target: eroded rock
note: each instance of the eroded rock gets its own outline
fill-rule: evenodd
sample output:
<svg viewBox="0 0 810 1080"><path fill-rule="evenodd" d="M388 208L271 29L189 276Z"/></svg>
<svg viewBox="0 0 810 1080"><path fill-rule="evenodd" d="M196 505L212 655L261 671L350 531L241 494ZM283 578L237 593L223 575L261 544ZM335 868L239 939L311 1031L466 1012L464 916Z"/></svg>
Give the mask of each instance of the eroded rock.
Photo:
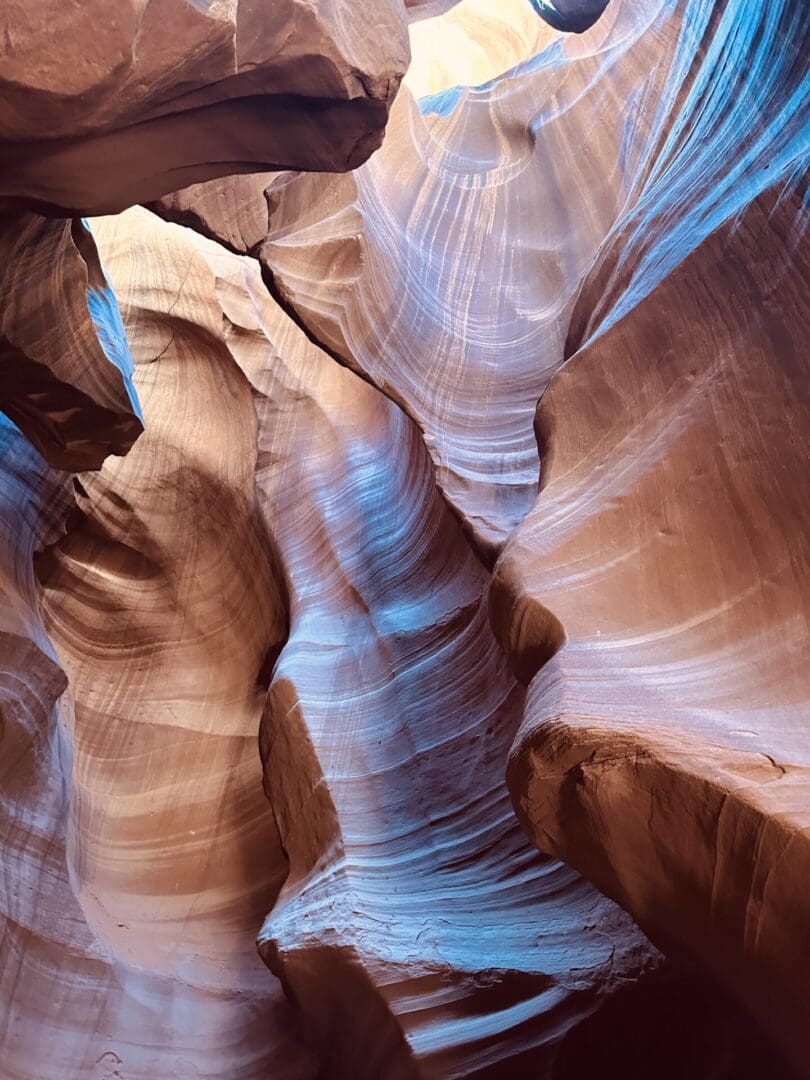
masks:
<svg viewBox="0 0 810 1080"><path fill-rule="evenodd" d="M92 235L82 220L49 219L35 214L0 217L0 409L13 420L51 465L64 470L97 469L108 454L126 454L143 429L139 406L132 382L132 361L116 300L102 269Z"/></svg>
<svg viewBox="0 0 810 1080"><path fill-rule="evenodd" d="M347 2L286 0L269 8L256 0L220 0L204 4L183 0L130 0L117 7L113 18L104 3L65 6L44 0L34 8L20 0L4 9L5 46L0 68L0 198L95 215L156 198L187 185L225 175L291 167L335 171L356 167L379 145L391 103L408 62L406 22L400 0L379 0L370 11Z"/></svg>
<svg viewBox="0 0 810 1080"><path fill-rule="evenodd" d="M7 421L0 428L0 695L3 966L0 978L1 1080L62 1080L66 1076L285 1078L505 1077L747 1080L788 1074L780 1059L700 971L715 975L767 1028L801 1073L808 1052L803 1025L808 751L804 734L807 532L802 494L808 423L802 352L809 274L801 197L794 193L806 148L803 50L810 16L799 2L615 0L590 28L603 3L529 2L380 5L277 4L217 3L158 3L100 15L91 41L88 10L8 8L0 129L6 204L2 389L11 415L53 466ZM138 210L94 224L121 316L84 226L28 211L117 208L136 198L209 239ZM377 144L404 66L406 17L416 57L381 151L349 177ZM675 972L614 899L668 952L695 965Z"/></svg>
<svg viewBox="0 0 810 1080"><path fill-rule="evenodd" d="M810 687L804 655L807 631L807 509L802 494L810 427L803 360L803 311L810 278L806 247L796 249L787 265L796 205L761 199L740 220L716 233L619 322L583 345L553 381L538 410L538 434L544 450L544 486L536 507L509 542L498 569L496 597L502 640L524 678L533 677L522 725L510 758L508 780L523 824L541 848L571 862L633 914L658 943L702 962L768 1026L800 1070L808 1049L803 1014L810 989L803 959L809 949L805 881L810 869L810 756L804 715Z"/></svg>

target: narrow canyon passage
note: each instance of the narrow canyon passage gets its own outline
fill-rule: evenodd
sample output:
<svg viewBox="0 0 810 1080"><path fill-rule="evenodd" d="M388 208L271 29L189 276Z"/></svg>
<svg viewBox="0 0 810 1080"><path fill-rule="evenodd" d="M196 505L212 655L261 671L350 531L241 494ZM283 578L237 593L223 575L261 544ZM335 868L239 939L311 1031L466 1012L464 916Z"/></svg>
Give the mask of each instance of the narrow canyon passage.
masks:
<svg viewBox="0 0 810 1080"><path fill-rule="evenodd" d="M810 7L796 0L409 0L286 0L281 4L127 0L115 17L94 0L52 13L7 6L0 54L0 1080L453 1080L578 1080L598 1074L633 1080L801 1080L806 1073L810 751L807 730L810 554L807 516L810 89Z"/></svg>
<svg viewBox="0 0 810 1080"><path fill-rule="evenodd" d="M115 761L134 777L132 820L109 823L148 852L169 856L172 874L202 873L183 886L182 929L172 919L172 879L150 881L151 910L136 892L146 870L128 862L131 880L102 891L113 911L141 914L141 935L157 945L154 926L167 936L164 949L138 955L138 963L196 982L217 972L213 943L226 950L227 896L239 897L245 928L257 917L243 886L249 882L261 903L261 884L289 858L289 877L261 935L265 954L288 986L335 1075L465 1074L510 1055L510 1068L520 1068L520 1052L550 1042L549 1069L561 1035L623 979L656 959L630 921L568 869L536 854L519 831L503 782L503 761L518 721L522 696L488 628L487 577L436 492L430 463L413 424L379 393L311 345L265 292L258 265L139 210L96 225L97 238L134 341L139 390L146 416L159 402L151 432L115 471L117 488L87 489L95 506L130 504L127 544L163 553L151 563L171 575L176 597L190 581L197 611L206 592L219 601L225 638L215 653L216 632L195 638L196 621L173 599L162 649L149 648L167 590L130 586L125 607L144 631L133 639L133 658L158 695L150 717L141 691L134 707L148 725L147 748L160 762L151 793L134 763ZM248 801L236 819L234 760L222 727L240 724L240 690L256 685L265 651L279 634L282 593L289 597L290 636L278 660L262 722L265 785L282 841L256 831L257 805ZM221 512L208 496L211 544L181 523L201 503L188 497L189 448L256 473L256 503L285 583L280 593L260 547L247 558L244 537L252 531L253 476L218 477L228 502ZM77 542L70 534L60 546L60 566L46 582L57 646L65 646L70 603L56 594ZM170 803L178 823L179 792L199 790L201 769L212 800L189 803L187 827L169 853L159 807ZM189 395L173 399L168 380L181 377L226 407L219 435ZM80 791L104 781L103 763L86 750L74 775ZM258 766L255 740L245 738L245 801L264 797L250 766ZM228 770L229 789L223 789L213 748L199 738L210 713ZM367 1013L374 1026L358 1041L355 1018L342 1038L333 1029L344 1008ZM178 670L194 676L172 693L164 667L180 648L192 650ZM160 421L181 409L190 421L182 452ZM99 828L79 797L75 803L76 831ZM82 895L93 893L95 861L85 853ZM250 704L241 730L256 736L259 712ZM158 261L166 269L160 285L139 272ZM227 529L239 532L241 556L234 567ZM174 499L173 514L155 513L155 499ZM195 831L216 851L202 863ZM256 443L227 454L223 449L240 436ZM226 648L249 634L253 652ZM246 499L241 518L231 502L233 489ZM152 469L138 468L137 452L151 453ZM128 940L124 929L111 940L117 955ZM533 1076L541 1060L535 1053L524 1066ZM113 716L87 727L108 732ZM72 672L78 705L84 683ZM244 859L248 876L228 864ZM108 835L100 852L116 848Z"/></svg>

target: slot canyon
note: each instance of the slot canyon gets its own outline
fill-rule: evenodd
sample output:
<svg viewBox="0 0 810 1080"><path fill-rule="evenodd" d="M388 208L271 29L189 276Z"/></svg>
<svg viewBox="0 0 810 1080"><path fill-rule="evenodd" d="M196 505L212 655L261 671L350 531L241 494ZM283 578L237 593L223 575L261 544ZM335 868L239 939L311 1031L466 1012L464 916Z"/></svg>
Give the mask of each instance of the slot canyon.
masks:
<svg viewBox="0 0 810 1080"><path fill-rule="evenodd" d="M810 6L806 0L21 0L0 3L0 1080L810 1080Z"/></svg>

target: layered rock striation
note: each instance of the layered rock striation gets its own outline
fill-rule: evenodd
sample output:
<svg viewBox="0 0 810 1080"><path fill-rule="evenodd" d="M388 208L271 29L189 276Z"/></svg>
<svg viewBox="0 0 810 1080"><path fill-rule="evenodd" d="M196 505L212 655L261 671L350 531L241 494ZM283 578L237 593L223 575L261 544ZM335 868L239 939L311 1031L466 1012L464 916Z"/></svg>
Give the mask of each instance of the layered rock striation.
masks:
<svg viewBox="0 0 810 1080"><path fill-rule="evenodd" d="M249 388L236 367L222 368L223 351L204 350L206 292L173 274L172 248L154 246L150 263L141 263L133 234L121 239L96 222L127 324L147 431L126 458L110 457L100 471L75 477L48 467L16 429L4 427L2 523L4 531L2 950L0 1075L11 1080L75 1077L287 1077L297 1080L316 1074L316 1064L294 1035L294 1022L281 992L255 952L255 933L283 881L286 865L270 807L263 795L256 740L264 693L257 677L285 635L286 614L266 540L255 520L252 480L255 458L255 425ZM175 334L192 312L197 335L189 341ZM214 400L226 405L216 419L207 412Z"/></svg>
<svg viewBox="0 0 810 1080"><path fill-rule="evenodd" d="M225 917L223 889L248 914L251 894L270 911L260 935L261 952L290 994L328 1076L491 1075L501 1065L515 1075L551 1074L568 1033L632 978L658 965L658 956L627 918L566 866L539 857L522 837L502 781L503 761L519 718L522 695L491 635L487 615L487 577L434 488L428 456L412 424L391 402L312 345L264 290L259 265L137 210L96 227L128 327L144 349L139 387L146 410L154 398L154 419L134 454L90 482L81 500L89 521L62 539L43 578L52 638L69 665L85 763L78 807L103 785L124 794L129 766L99 750L93 733L136 730L142 753L156 745L161 772L152 771L151 792L139 776L126 815L78 819L88 857L82 891L90 917L115 950L167 956L187 979L194 970L179 947L202 949ZM194 938L170 916L171 879L143 879L150 852L165 850L167 822L177 839L170 866L196 898ZM182 414L198 420L199 451L210 461L194 484L174 441ZM254 743L264 679L270 680L260 732L265 787L277 839L259 830L261 785L247 782L258 761ZM202 408L181 391L192 364L199 404L217 394L240 410L213 431ZM93 629L112 607L135 618L142 629L117 641ZM124 838L138 837L145 865L108 860ZM166 287L140 281L139 266L162 265ZM238 787L233 741L243 731L245 782ZM192 799L201 769L213 792L210 806ZM207 594L227 618L221 630L201 609ZM213 547L205 560L205 531L190 524L205 506ZM223 847L200 865L199 846L209 849L213 822ZM125 551L96 536L101 529L127 538ZM278 901L259 886L286 874ZM216 768L216 744L229 766L224 790ZM254 521L239 518L231 492L240 494ZM108 920L90 904L94 892L105 897ZM265 537L254 552L244 546L253 528ZM100 672L109 666L108 692L99 699ZM205 370L221 373L216 391L203 380ZM175 690L167 680L166 664L178 672ZM223 474L226 461L245 476ZM190 794L185 828L183 786ZM279 655L286 616L290 631Z"/></svg>
<svg viewBox="0 0 810 1080"><path fill-rule="evenodd" d="M289 167L338 171L359 166L380 143L388 113L408 61L407 24L399 0L381 0L375 7L375 33L367 33L362 15L349 4L290 2L274 6L272 17L256 2L127 1L111 18L106 6L10 3L3 10L3 47L0 56L0 244L5 268L0 286L2 408L23 427L51 464L66 469L97 468L108 454L127 452L140 430L138 410L127 381L131 372L119 320L88 235L76 215L119 211L134 203L156 199L189 184L229 175ZM73 217L73 222L44 220L39 215Z"/></svg>
<svg viewBox="0 0 810 1080"><path fill-rule="evenodd" d="M810 280L805 252L796 251L786 267L797 204L771 196L754 201L739 220L713 235L624 317L578 349L550 387L537 412L538 437L544 449L544 485L536 507L511 538L498 569L496 593L501 636L520 673L531 682L523 723L510 757L509 782L520 816L540 847L572 862L617 900L665 947L700 959L767 1024L801 1069L807 1050L803 1016L808 993L806 894L810 760L805 722L808 553L803 491L809 423L803 366L803 309Z"/></svg>
<svg viewBox="0 0 810 1080"><path fill-rule="evenodd" d="M498 8L466 3L419 27L421 46L394 108L384 146L365 166L345 177L300 176L269 190L270 229L259 254L278 296L319 344L397 401L421 427L441 490L483 559L491 564L507 536L529 510L537 491L538 455L531 425L536 403L564 356L565 337L579 284L630 195L644 160L676 47L681 14L660 3L632 0L614 5L587 35L569 38L554 35L539 19L527 30L528 6L516 0ZM472 79L477 71L483 85L453 86L454 74Z"/></svg>
<svg viewBox="0 0 810 1080"><path fill-rule="evenodd" d="M347 3L178 3L103 12L8 7L0 75L0 244L6 257L0 279L0 824L0 1078L353 1078L658 1076L740 1080L803 1075L808 807L806 449L809 430L803 348L807 324L808 13L798 0L647 0L375 4L373 13ZM88 222L78 217L139 201L149 205Z"/></svg>
<svg viewBox="0 0 810 1080"><path fill-rule="evenodd" d="M511 536L497 568L493 608L498 635L529 691L523 723L510 757L508 780L523 825L541 848L569 860L624 906L666 950L698 958L768 1027L802 1076L808 1052L803 1016L810 987L801 957L807 952L808 737L806 732L808 591L804 482L809 423L804 365L809 263L802 189L808 144L806 45L810 28L806 10L789 2L764 10L736 4L685 22L673 69L681 73L633 194L581 288L565 347L567 360L537 407L536 430L543 466L540 495L533 510Z"/></svg>

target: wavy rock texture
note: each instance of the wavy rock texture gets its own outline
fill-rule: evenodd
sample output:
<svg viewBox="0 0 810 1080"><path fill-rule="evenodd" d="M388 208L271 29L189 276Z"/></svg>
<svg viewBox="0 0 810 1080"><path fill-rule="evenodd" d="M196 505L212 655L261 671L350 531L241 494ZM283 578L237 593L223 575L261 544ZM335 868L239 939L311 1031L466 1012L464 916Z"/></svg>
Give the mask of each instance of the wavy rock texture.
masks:
<svg viewBox="0 0 810 1080"><path fill-rule="evenodd" d="M126 0L111 19L107 3L69 5L43 0L33 7L25 0L10 0L3 9L4 43L0 66L0 197L86 213L107 213L216 176L285 167L338 171L359 165L380 143L390 104L408 62L407 26L400 0L375 0L372 10L341 0L283 0L268 7L256 0L218 0L202 3L185 0Z"/></svg>
<svg viewBox="0 0 810 1080"><path fill-rule="evenodd" d="M366 25L369 15L343 2L314 4L298 0L273 5L272 18L256 0L198 3L193 0L128 0L110 17L108 5L13 2L2 11L3 48L0 59L0 248L4 267L0 285L0 361L3 367L2 409L18 423L53 465L66 469L97 468L109 453L125 453L140 431L138 408L127 382L131 365L118 318L90 239L80 223L45 221L19 208L62 214L106 212L156 198L192 182L265 168L295 167L336 171L357 166L379 145L391 103L409 59L405 15L397 0L381 0L374 8L373 34ZM122 368L123 380L104 359Z"/></svg>
<svg viewBox="0 0 810 1080"><path fill-rule="evenodd" d="M521 816L540 847L572 862L636 916L656 941L700 959L767 1024L801 1068L810 1049L803 1019L810 988L804 957L810 948L805 882L810 871L810 753L806 731L808 523L803 491L810 424L802 359L806 327L802 315L810 279L806 249L786 265L792 221L772 205L755 201L738 223L715 234L626 316L578 350L542 400L537 422L544 453L545 483L536 507L511 540L498 571L498 601L509 614L502 631L510 653L527 677L550 652L556 654L532 682L523 724L511 756L509 780Z"/></svg>
<svg viewBox="0 0 810 1080"><path fill-rule="evenodd" d="M130 456L89 480L79 503L88 518L61 541L45 578L50 633L67 667L76 701L73 826L81 852L79 896L92 924L117 954L145 957L203 981L212 938L227 952L225 926L269 911L289 857L289 876L261 935L263 952L292 994L332 1076L467 1075L509 1058L510 1075L542 1075L551 1068L568 1031L629 979L658 960L624 915L562 864L537 857L519 832L502 779L502 764L518 720L522 695L488 630L486 577L434 489L429 460L410 422L384 397L315 348L265 293L258 265L136 210L97 229L132 339L139 342L139 382L148 431ZM258 511L279 558L289 602L290 634L276 667L261 725L266 787L281 838L261 827L263 794L255 780L260 675L281 637L279 590L261 546L247 553L255 467ZM199 461L184 462L181 416L199 424ZM203 404L215 397L230 405L215 429ZM158 265L163 277L141 284L141 268ZM204 955L193 962L178 945L190 941ZM184 881L182 900L171 895L176 880ZM205 506L211 541L198 519ZM133 748L125 757L111 750L122 743ZM115 857L135 845L139 858ZM234 978L232 955L223 973Z"/></svg>
<svg viewBox="0 0 810 1080"><path fill-rule="evenodd" d="M74 481L47 468L16 431L5 428L3 519L11 602L22 615L21 628L4 619L4 661L10 706L4 702L3 961L0 1074L5 1078L123 1077L308 1077L315 1065L292 1038L287 1006L255 951L255 932L284 879L286 864L270 808L263 795L256 740L264 693L257 681L285 635L286 613L267 544L254 512L255 421L249 386L224 349L212 346L222 318L212 294L173 274L177 262L168 247L152 246L148 280L131 274L132 236L116 251L114 229L99 223L135 352L147 432L130 454ZM57 716L53 704L66 685L38 619L31 561L35 545L47 633L70 680L75 709L63 698ZM194 336L177 334L194 312ZM214 417L207 413L214 399L225 405ZM25 674L23 693L12 681Z"/></svg>
<svg viewBox="0 0 810 1080"><path fill-rule="evenodd" d="M806 210L790 188L809 150L806 46L810 19L803 5L728 5L715 21L691 20L680 54L697 41L699 63L677 62L688 75L662 126L662 139L634 198L584 284L569 334L568 361L540 403L536 425L543 463L543 489L534 509L510 539L497 571L494 608L499 635L523 679L531 682L524 720L511 756L509 782L519 814L540 847L572 862L635 915L657 942L699 959L762 1020L804 1076L809 1047L803 1016L810 991L806 967L810 746L806 732L808 587L806 449L810 428L804 360L809 279ZM745 115L746 139L735 137Z"/></svg>
<svg viewBox="0 0 810 1080"><path fill-rule="evenodd" d="M676 19L660 4L634 0L612 5L603 19L581 39L556 36L518 0L499 6L468 2L419 27L413 66L393 110L385 145L364 167L345 177L301 176L271 194L271 230L260 254L280 295L317 341L400 403L421 427L442 490L480 552L491 562L507 535L532 506L537 488L538 459L531 423L538 398L563 358L563 346L577 288L627 197L647 139L676 35ZM490 79L507 69L507 74L476 88L451 87L452 77Z"/></svg>
<svg viewBox="0 0 810 1080"><path fill-rule="evenodd" d="M680 995L696 995L721 1031L719 1059L724 1056L728 1011L692 977L667 985L649 977L661 960L625 915L567 867L537 855L527 844L511 812L501 770L524 698L488 628L488 578L435 489L430 460L414 426L394 404L311 344L264 290L259 265L137 210L96 227L135 350L148 431L130 456L80 480L79 515L39 561L50 633L68 672L76 702L69 852L75 852L74 883L88 926L120 964L132 963L196 990L194 1021L239 1038L243 1057L207 1048L207 1075L309 1075L309 1066L287 1042L269 971L263 984L250 960L257 913L271 909L260 935L261 954L284 983L325 1076L578 1076L607 1059L626 1068L625 1043L645 1006L631 988L641 975L656 1004L638 1043L666 1041L677 1069L690 1071L706 1017L684 1024ZM270 670L260 738L267 805L256 781L255 735ZM591 1024L604 1011L615 1040L588 1042ZM241 990L225 1012L201 992ZM214 398L227 406L216 425L203 405ZM178 1075L193 1075L182 1057Z"/></svg>
<svg viewBox="0 0 810 1080"><path fill-rule="evenodd" d="M51 464L67 471L97 468L110 453L126 454L142 430L140 410L131 380L133 365L116 301L102 270L92 236L82 221L53 220L30 214L0 218L0 372L0 409L17 424Z"/></svg>
<svg viewBox="0 0 810 1080"><path fill-rule="evenodd" d="M2 820L0 899L0 1075L5 1080L63 1080L67 1077L151 1080L155 1077L307 1077L315 1074L308 1058L286 1033L290 1023L283 1002L253 950L255 925L283 871L283 859L260 838L275 836L266 806L256 792L259 772L253 740L183 734L178 724L171 739L152 702L132 699L126 714L127 686L108 689L94 709L103 679L86 689L74 664L65 663L81 699L76 711L39 614L33 566L34 549L54 540L54 525L72 505L70 477L49 469L17 430L5 420L0 430L2 570L0 581L0 813ZM102 603L115 597L139 553L107 536L106 543L94 540L105 554L68 607L73 620L87 613L89 596L101 604L90 609L111 646L125 619ZM93 550L85 522L65 540L69 557L57 547L55 582L46 595L50 606L63 579L76 584L76 565ZM154 615L139 656L156 652ZM252 866L244 862L251 841L262 850ZM73 622L72 641L90 632L86 624ZM128 658L125 652L116 672L108 665L106 676L122 675ZM128 612L129 625L152 610L147 602L141 612ZM62 624L50 616L48 629L57 640ZM62 662L70 660L70 648L59 641ZM132 455L149 461L148 443ZM170 825L160 813L171 803ZM85 544L78 554L76 534Z"/></svg>
<svg viewBox="0 0 810 1080"><path fill-rule="evenodd" d="M70 770L69 739L57 719L56 704L68 683L57 662L38 613L32 554L47 532L48 516L65 503L66 476L50 471L31 445L7 419L0 417L0 538L0 738L3 752L0 761L0 813L2 817L2 874L0 878L2 933L0 1060L4 1077L31 1077L30 1033L57 1041L76 1024L77 1007L92 1007L94 988L104 988L107 973L99 957L85 953L86 938L77 945L77 906L68 882L64 848L65 776ZM60 980L60 974L72 959L76 978ZM70 716L70 701L63 697L63 715Z"/></svg>
<svg viewBox="0 0 810 1080"><path fill-rule="evenodd" d="M572 657L586 662L576 642L595 633L598 612L615 597L629 636L646 641L640 611L651 604L638 547L653 511L639 492L634 516L605 489L603 511L597 495L605 453L594 416L609 370L620 367L649 412L639 367L680 333L684 350L663 374L651 364L652 386L717 367L715 337L742 373L733 392L706 375L730 416L690 434L694 466L717 440L725 446L750 394L764 397L775 417L804 399L798 382L780 399L763 369L764 390L756 382L769 351L789 367L806 316L804 262L796 261L778 311L763 282L789 259L803 226L779 224L782 202L771 229L703 255L715 272L693 268L678 292L667 277L719 227L776 180L792 185L807 155L807 9L791 1L763 7L741 1L718 5L617 3L595 28L574 43L557 43L476 90L443 89L449 71L420 51L408 83L433 92L416 104L401 95L383 151L351 177L298 177L270 191L271 231L260 252L280 296L316 340L400 403L421 425L443 491L485 559L492 556L526 509L536 465L530 423L534 402L567 354L631 316L639 327L613 345L600 341L596 358L573 390L551 392L538 420L544 469L560 454L565 462L535 513L519 530L499 571L497 623L515 666L528 680L570 633ZM547 801L541 779L530 829L542 846L575 862L659 933L681 937L697 957L723 912L693 919L687 896L692 848L685 844L666 881L671 906L683 901L680 934L652 895L637 899L603 850L597 796L587 821L568 820L562 793ZM808 990L787 930L769 945L727 925L713 940L711 967L731 985L741 953L750 954L751 973L735 989L790 1049ZM782 441L729 451L731 466L708 483L707 503L718 508L729 483L767 505L793 537L801 535L802 517L784 492L801 488L798 448L806 437L805 420L797 416ZM711 565L691 552L706 508L683 511L682 579L697 578L685 622L737 596L725 570L753 513L744 504L726 519ZM554 774L543 748L567 699L567 684L538 705L562 659L539 678L512 774L516 799L524 799L528 776ZM807 697L807 686L784 679L785 705L774 699L770 673L781 666L762 661L732 690L749 714L747 723L727 723L765 741ZM764 529L760 554L748 569L751 615L739 617L737 634L768 633L774 616L761 594L766 555L777 561L780 544ZM704 883L704 908L718 891L755 920L747 878L738 856L727 859L736 886ZM762 315L763 327L744 315L760 345L742 356L743 327L715 329L712 318L733 322L737 288ZM665 444L654 417L646 421L653 450L636 434L609 465L621 474L623 455L642 456L648 472ZM779 649L795 654L807 608L784 609ZM700 657L707 694L734 680L709 664L697 630L689 655ZM784 859L797 919L807 920L795 860ZM550 524L559 516L561 532L591 553L569 556L557 551ZM789 760L803 766L808 748L800 729L791 728ZM766 462L747 485L739 479L736 455ZM566 353L562 346L582 277L592 264ZM668 548L656 545L646 564L675 575ZM559 480L589 436L594 442L579 472ZM782 544L785 557L806 565L803 544L795 537ZM782 795L799 813L787 833L799 835L806 796ZM805 573L796 566L779 587L805 593ZM662 579L659 619L678 620ZM619 699L636 718L644 707L629 687ZM655 492L665 492L674 463L664 457ZM574 767L570 753L561 751L558 786ZM698 866L710 865L715 829L705 828L709 855L695 856ZM754 830L777 826L779 799ZM591 680L607 665L607 645L597 650ZM772 266L756 266L757 243L772 253ZM685 314L663 333L670 304ZM449 25L464 19L461 6L441 17ZM774 912L789 903L772 883ZM491 48L476 59L486 67L498 63ZM587 130L589 153L571 157ZM639 582L638 611L625 573ZM650 868L647 889L665 888ZM498 150L487 169L487 135ZM569 632L566 612L583 610ZM559 384L574 379L578 356ZM503 55L514 63L516 36ZM781 993L771 998L771 979L779 979ZM624 404L620 382L610 391ZM785 471L785 485L767 477ZM576 761L588 759L592 738ZM472 19L493 14L470 8Z"/></svg>
<svg viewBox="0 0 810 1080"><path fill-rule="evenodd" d="M98 469L73 478L48 466L10 422L0 426L0 739L0 917L0 1078L315 1078L643 1076L745 1080L788 1071L702 976L673 974L630 917L576 871L617 899L665 949L698 962L744 1000L803 1074L806 929L807 742L799 720L805 701L807 521L801 495L808 424L801 358L809 276L799 176L807 151L807 9L796 0L615 0L595 26L596 2L519 3L478 0L412 6L414 60L381 151L352 176L262 173L167 189L217 174L283 166L343 170L376 146L407 52L400 6L366 9L288 2L270 19L254 4L175 3L102 14L93 41L72 7L35 26L23 5L9 7L1 114L6 193L67 208L115 208L137 196L203 237L137 209L93 225L121 315L81 228L29 215L9 225L7 370L23 373L16 420L56 465ZM54 34L84 61L55 89L40 44ZM54 314L89 351L86 367L52 350ZM103 458L135 414L138 387L146 431L125 457ZM121 321L132 344L135 373L130 387ZM45 393L24 375L45 366Z"/></svg>

